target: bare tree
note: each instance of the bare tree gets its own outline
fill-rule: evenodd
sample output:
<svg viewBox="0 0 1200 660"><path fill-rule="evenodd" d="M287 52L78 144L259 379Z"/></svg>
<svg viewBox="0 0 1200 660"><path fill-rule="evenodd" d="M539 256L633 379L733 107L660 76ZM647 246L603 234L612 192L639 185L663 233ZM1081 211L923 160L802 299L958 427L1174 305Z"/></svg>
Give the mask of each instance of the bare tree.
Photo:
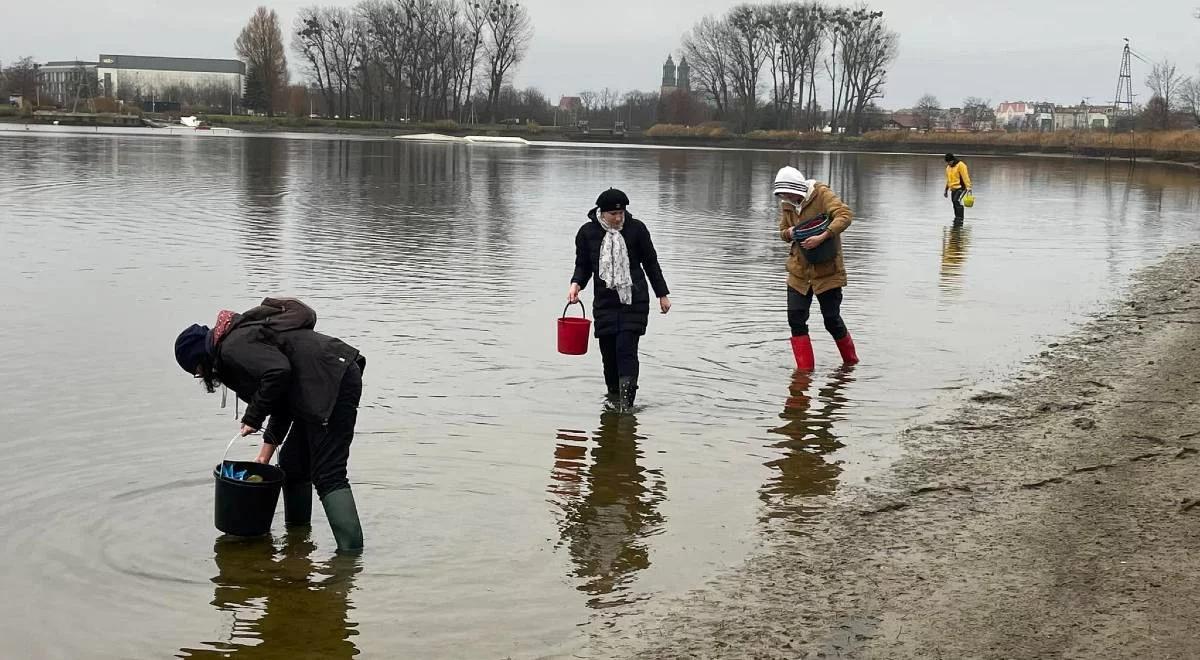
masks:
<svg viewBox="0 0 1200 660"><path fill-rule="evenodd" d="M725 118L731 109L731 86L730 81L732 58L728 34L729 28L727 22L708 16L699 21L689 33L685 35L682 42L683 50L691 67L692 80L698 87L715 105L718 118Z"/></svg>
<svg viewBox="0 0 1200 660"><path fill-rule="evenodd" d="M922 128L928 130L933 128L936 120L942 114L942 107L939 100L934 96L929 94L925 94L919 99L915 108L922 124Z"/></svg>
<svg viewBox="0 0 1200 660"><path fill-rule="evenodd" d="M1181 98L1181 92L1187 80L1183 75L1178 73L1176 65L1168 60L1164 60L1153 65L1152 70L1146 80L1146 84L1156 98L1161 99L1162 103L1162 108L1160 112L1155 113L1159 118L1159 128L1166 129L1170 128L1171 113L1178 108Z"/></svg>
<svg viewBox="0 0 1200 660"><path fill-rule="evenodd" d="M337 113L333 79L334 65L331 46L328 39L328 27L329 20L326 9L314 6L302 8L295 19L292 46L293 50L302 56L309 77L315 81L323 99L326 113L331 114Z"/></svg>
<svg viewBox="0 0 1200 660"><path fill-rule="evenodd" d="M969 97L963 100L963 114L969 125L972 130L977 130L980 125L991 125L995 120L995 112L992 107L991 101L983 99L979 97Z"/></svg>
<svg viewBox="0 0 1200 660"><path fill-rule="evenodd" d="M276 104L282 100L284 91L288 81L287 61L277 14L274 10L269 10L264 6L259 6L237 39L235 44L237 53L246 63L249 70L255 73L263 89L263 108L269 116L274 116Z"/></svg>
<svg viewBox="0 0 1200 660"><path fill-rule="evenodd" d="M804 109L806 93L816 84L811 78L821 49L825 27L823 16L825 11L823 6L815 2L793 3L766 6L765 10L768 23L767 36L769 44L768 61L772 79L772 100L776 108L777 128L798 128L797 109Z"/></svg>
<svg viewBox="0 0 1200 660"><path fill-rule="evenodd" d="M488 75L489 91L488 96L489 114L492 121L496 121L495 106L506 78L514 66L524 58L533 30L527 9L518 3L505 0L490 0L486 13L489 35L485 50L488 60Z"/></svg>
<svg viewBox="0 0 1200 660"><path fill-rule="evenodd" d="M882 12L870 12L863 6L849 14L848 27L842 35L842 69L845 80L844 109L847 116L844 123L851 133L861 133L863 126L863 116L867 108L882 96L888 68L897 55L898 47L898 36L885 28Z"/></svg>
<svg viewBox="0 0 1200 660"><path fill-rule="evenodd" d="M606 87L600 92L600 103L602 108L606 111L610 111L617 107L620 102L621 96L620 91Z"/></svg>
<svg viewBox="0 0 1200 660"><path fill-rule="evenodd" d="M463 49L463 56L460 66L460 72L465 76L466 82L464 93L465 106L470 106L473 116L474 110L472 103L473 93L478 69L484 46L484 31L488 24L486 7L478 0L463 0L464 10L465 26Z"/></svg>
<svg viewBox="0 0 1200 660"><path fill-rule="evenodd" d="M1183 110L1191 114L1194 122L1200 124L1200 76L1187 79L1181 88L1180 95L1181 103Z"/></svg>
<svg viewBox="0 0 1200 660"><path fill-rule="evenodd" d="M977 96L969 96L962 100L962 114L973 132L979 130L979 126L986 126L990 127L996 123L996 110L991 108L991 100L986 100Z"/></svg>
<svg viewBox="0 0 1200 660"><path fill-rule="evenodd" d="M580 101L589 116L599 109L598 104L599 96L596 92L589 90L578 93L579 95Z"/></svg>
<svg viewBox="0 0 1200 660"><path fill-rule="evenodd" d="M730 64L730 80L739 109L739 122L741 130L745 131L754 125L759 93L759 84L764 64L767 58L770 41L768 37L769 18L761 8L751 5L742 5L730 10L727 19L729 27L725 36L729 40Z"/></svg>
<svg viewBox="0 0 1200 660"><path fill-rule="evenodd" d="M38 78L39 74L38 66L32 57L22 57L3 69L3 90L7 95L22 96L32 103L36 100L39 82Z"/></svg>

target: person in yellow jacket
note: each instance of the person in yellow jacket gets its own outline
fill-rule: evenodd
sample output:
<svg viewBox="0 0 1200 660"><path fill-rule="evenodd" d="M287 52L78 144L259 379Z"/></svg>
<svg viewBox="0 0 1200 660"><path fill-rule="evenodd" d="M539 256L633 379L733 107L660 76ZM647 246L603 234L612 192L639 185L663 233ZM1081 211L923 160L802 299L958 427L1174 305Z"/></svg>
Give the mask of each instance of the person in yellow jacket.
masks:
<svg viewBox="0 0 1200 660"><path fill-rule="evenodd" d="M853 365L859 362L854 343L841 316L842 290L847 282L840 235L851 225L853 217L851 210L826 184L806 179L798 169L789 166L779 170L774 183L773 193L780 201L779 231L781 239L791 245L788 272L787 312L791 333L791 343L798 371L813 371L815 363L814 355L808 328L808 322L813 296L817 298L825 327L835 341L845 365Z"/></svg>
<svg viewBox="0 0 1200 660"><path fill-rule="evenodd" d="M962 224L965 216L965 209L962 203L962 198L971 191L971 181L967 165L952 154L948 153L945 157L946 167L946 185L943 196L950 198L953 206L955 216L954 220L955 224Z"/></svg>

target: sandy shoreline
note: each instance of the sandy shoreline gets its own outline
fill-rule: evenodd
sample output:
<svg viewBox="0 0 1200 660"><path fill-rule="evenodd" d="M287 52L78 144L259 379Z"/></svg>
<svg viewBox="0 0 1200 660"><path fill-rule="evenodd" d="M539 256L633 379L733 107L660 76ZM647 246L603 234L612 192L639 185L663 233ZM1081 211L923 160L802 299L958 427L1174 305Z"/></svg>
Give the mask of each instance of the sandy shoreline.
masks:
<svg viewBox="0 0 1200 660"><path fill-rule="evenodd" d="M741 568L682 598L654 603L615 629L594 634L588 655L658 658L944 658L1119 657L1188 658L1200 656L1200 630L1193 626L1194 577L1200 570L1200 482L1200 291L1200 248L1187 248L1140 272L1122 298L1015 374L1004 391L974 397L947 419L907 430L895 439L908 453L890 473L817 518L808 537L790 537Z"/></svg>

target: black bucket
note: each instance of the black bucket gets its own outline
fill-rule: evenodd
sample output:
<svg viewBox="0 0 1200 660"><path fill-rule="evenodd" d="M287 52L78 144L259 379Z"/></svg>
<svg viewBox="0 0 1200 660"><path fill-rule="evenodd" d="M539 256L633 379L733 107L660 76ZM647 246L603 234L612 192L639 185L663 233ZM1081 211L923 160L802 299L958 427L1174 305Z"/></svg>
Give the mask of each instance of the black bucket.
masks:
<svg viewBox="0 0 1200 660"><path fill-rule="evenodd" d="M840 242L840 236L834 235L828 239L821 243L817 248L810 250L801 247L800 249L806 261L811 264L820 264L828 262L834 259L837 255Z"/></svg>
<svg viewBox="0 0 1200 660"><path fill-rule="evenodd" d="M261 536L269 533L284 480L284 472L275 466L253 462L227 461L236 473L246 469L246 476L259 475L263 481L245 481L221 475L222 464L218 464L214 470L215 486L215 527L226 534L246 537Z"/></svg>

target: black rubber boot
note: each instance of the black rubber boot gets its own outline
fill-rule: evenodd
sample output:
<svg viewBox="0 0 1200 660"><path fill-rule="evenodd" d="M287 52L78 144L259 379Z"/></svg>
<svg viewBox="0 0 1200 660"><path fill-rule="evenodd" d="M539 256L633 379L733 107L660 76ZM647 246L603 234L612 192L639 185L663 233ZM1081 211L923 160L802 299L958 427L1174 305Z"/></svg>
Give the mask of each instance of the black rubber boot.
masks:
<svg viewBox="0 0 1200 660"><path fill-rule="evenodd" d="M356 553L361 552L363 545L363 535L354 497L350 488L343 488L326 494L321 501L337 544L337 553Z"/></svg>
<svg viewBox="0 0 1200 660"><path fill-rule="evenodd" d="M618 404L619 411L626 413L632 412L636 396L637 387L635 379L627 377L620 379L619 383Z"/></svg>
<svg viewBox="0 0 1200 660"><path fill-rule="evenodd" d="M313 489L311 482L285 482L282 492L283 496L285 515L285 527L292 527L307 526L311 524Z"/></svg>

